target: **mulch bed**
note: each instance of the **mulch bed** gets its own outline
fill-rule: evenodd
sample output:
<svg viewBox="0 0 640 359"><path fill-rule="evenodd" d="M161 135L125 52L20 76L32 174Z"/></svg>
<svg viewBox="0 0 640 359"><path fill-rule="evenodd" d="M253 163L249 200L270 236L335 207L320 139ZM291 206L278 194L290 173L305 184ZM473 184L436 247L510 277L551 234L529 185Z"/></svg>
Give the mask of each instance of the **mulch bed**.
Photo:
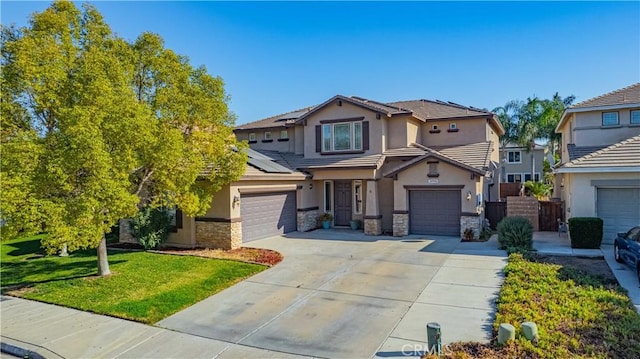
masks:
<svg viewBox="0 0 640 359"><path fill-rule="evenodd" d="M209 258L233 260L260 264L269 266L273 266L283 260L283 256L279 252L267 249L243 247L231 250L210 249L204 248L188 249L172 247L163 247L153 251L157 253L180 255L188 255ZM144 247L136 243L113 243L108 245L108 248L113 249L136 250L144 250Z"/></svg>

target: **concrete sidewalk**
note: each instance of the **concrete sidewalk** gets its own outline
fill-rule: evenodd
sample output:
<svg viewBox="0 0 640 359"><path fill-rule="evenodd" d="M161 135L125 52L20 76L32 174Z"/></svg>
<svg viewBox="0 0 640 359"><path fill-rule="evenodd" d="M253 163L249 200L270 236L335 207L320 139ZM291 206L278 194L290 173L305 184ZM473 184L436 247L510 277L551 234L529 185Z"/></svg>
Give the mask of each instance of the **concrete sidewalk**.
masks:
<svg viewBox="0 0 640 359"><path fill-rule="evenodd" d="M639 314L640 312L640 284L636 275L632 268L625 264L616 262L614 255L613 245L602 245L601 247L604 257L620 285L627 290L629 297L633 303Z"/></svg>
<svg viewBox="0 0 640 359"><path fill-rule="evenodd" d="M603 258L603 252L599 249L575 249L571 247L571 243L566 233L550 232L533 232L533 249L537 251L537 253L542 255L563 256L583 257L588 258Z"/></svg>
<svg viewBox="0 0 640 359"><path fill-rule="evenodd" d="M304 358L300 356L259 349L191 335L120 319L18 298L2 296L0 304L2 323L1 341L3 351L21 357L27 352L33 352L45 358L229 358Z"/></svg>

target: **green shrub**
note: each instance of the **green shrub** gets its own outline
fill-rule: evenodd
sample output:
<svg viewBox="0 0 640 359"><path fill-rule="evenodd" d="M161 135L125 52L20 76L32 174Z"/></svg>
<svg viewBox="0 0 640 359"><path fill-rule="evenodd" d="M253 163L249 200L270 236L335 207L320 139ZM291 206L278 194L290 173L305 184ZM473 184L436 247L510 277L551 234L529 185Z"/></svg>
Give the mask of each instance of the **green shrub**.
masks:
<svg viewBox="0 0 640 359"><path fill-rule="evenodd" d="M603 238L603 220L596 217L573 217L568 220L569 230L572 248L576 248L599 249Z"/></svg>
<svg viewBox="0 0 640 359"><path fill-rule="evenodd" d="M146 249L152 249L157 247L168 238L169 231L171 228L172 215L165 210L149 207L145 207L138 212L133 218L131 224L131 230L133 235L140 244Z"/></svg>
<svg viewBox="0 0 640 359"><path fill-rule="evenodd" d="M498 235L498 241L501 249L511 248L513 252L513 247L522 248L526 250L530 250L532 246L533 227L531 223L528 219L523 217L514 216L512 217L506 217L498 223L497 227Z"/></svg>

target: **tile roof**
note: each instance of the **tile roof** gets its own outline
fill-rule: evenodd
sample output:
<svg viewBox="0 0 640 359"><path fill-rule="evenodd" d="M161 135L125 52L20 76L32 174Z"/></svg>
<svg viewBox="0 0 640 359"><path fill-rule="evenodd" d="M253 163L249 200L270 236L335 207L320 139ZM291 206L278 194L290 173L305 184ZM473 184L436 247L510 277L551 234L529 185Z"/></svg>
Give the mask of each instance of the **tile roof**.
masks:
<svg viewBox="0 0 640 359"><path fill-rule="evenodd" d="M479 169L486 170L488 169L491 158L491 154L493 147L493 143L490 141L486 142L482 142L459 146L449 147L445 148L439 147L434 148L444 155L471 166Z"/></svg>
<svg viewBox="0 0 640 359"><path fill-rule="evenodd" d="M622 141L615 144L580 157L565 164L559 168L559 172L570 172L571 169L593 169L603 167L611 168L614 167L620 167L627 168L632 167L636 170L633 172L640 172L640 135L638 135Z"/></svg>
<svg viewBox="0 0 640 359"><path fill-rule="evenodd" d="M295 122L295 120L315 107L316 106L311 106L281 114L260 120L248 123L235 127L236 130L243 130L265 128L281 127L285 127L288 125L293 125Z"/></svg>
<svg viewBox="0 0 640 359"><path fill-rule="evenodd" d="M384 155L370 155L366 156L358 155L344 155L346 156L334 155L326 156L318 158L306 158L302 155L299 155L288 152L281 152L260 150L261 152L273 158L278 163L293 169L304 170L325 168L329 169L344 168L380 168L384 160Z"/></svg>
<svg viewBox="0 0 640 359"><path fill-rule="evenodd" d="M468 107L453 103L436 100L436 101L421 99L420 100L400 101L389 103L389 105L392 105L407 109L413 112L416 116L425 120L435 119L464 117L477 116L489 116L493 114L488 111L472 107Z"/></svg>
<svg viewBox="0 0 640 359"><path fill-rule="evenodd" d="M598 146L577 146L574 144L567 144L567 148L569 155L569 162L579 158L600 150L607 147L606 145Z"/></svg>
<svg viewBox="0 0 640 359"><path fill-rule="evenodd" d="M340 95L336 95L322 104L303 108L293 111L237 126L235 130L245 130L265 128L284 127L293 125L297 120L301 120L306 116L330 102L337 100L343 100L351 102L356 105L367 108L373 111L378 111L389 116L404 114L412 115L419 119L425 120L485 116L494 116L491 112L473 107L468 107L450 102L426 100L425 99L384 103L355 96L348 97ZM497 126L500 126L499 122L496 121Z"/></svg>
<svg viewBox="0 0 640 359"><path fill-rule="evenodd" d="M627 104L640 103L640 82L627 87L610 92L584 101L570 107L572 109L601 106L622 105Z"/></svg>
<svg viewBox="0 0 640 359"><path fill-rule="evenodd" d="M245 167L245 171L241 179L248 179L248 177L254 177L258 176L263 177L273 177L273 179L280 179L287 177L304 178L306 175L285 166L275 161L273 158L252 149L247 149L247 166ZM211 175L215 168L214 166L210 165L200 172L199 176L204 177Z"/></svg>

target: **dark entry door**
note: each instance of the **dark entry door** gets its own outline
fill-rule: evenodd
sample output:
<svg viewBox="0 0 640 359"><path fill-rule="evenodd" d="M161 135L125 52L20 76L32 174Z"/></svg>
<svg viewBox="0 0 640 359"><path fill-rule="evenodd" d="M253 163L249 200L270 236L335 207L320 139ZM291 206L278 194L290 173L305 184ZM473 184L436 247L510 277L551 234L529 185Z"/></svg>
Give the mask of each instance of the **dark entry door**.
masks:
<svg viewBox="0 0 640 359"><path fill-rule="evenodd" d="M352 196L352 192L351 181L334 181L334 201L335 205L334 212L334 224L337 226L348 226L349 222L352 218L352 202L351 200Z"/></svg>

